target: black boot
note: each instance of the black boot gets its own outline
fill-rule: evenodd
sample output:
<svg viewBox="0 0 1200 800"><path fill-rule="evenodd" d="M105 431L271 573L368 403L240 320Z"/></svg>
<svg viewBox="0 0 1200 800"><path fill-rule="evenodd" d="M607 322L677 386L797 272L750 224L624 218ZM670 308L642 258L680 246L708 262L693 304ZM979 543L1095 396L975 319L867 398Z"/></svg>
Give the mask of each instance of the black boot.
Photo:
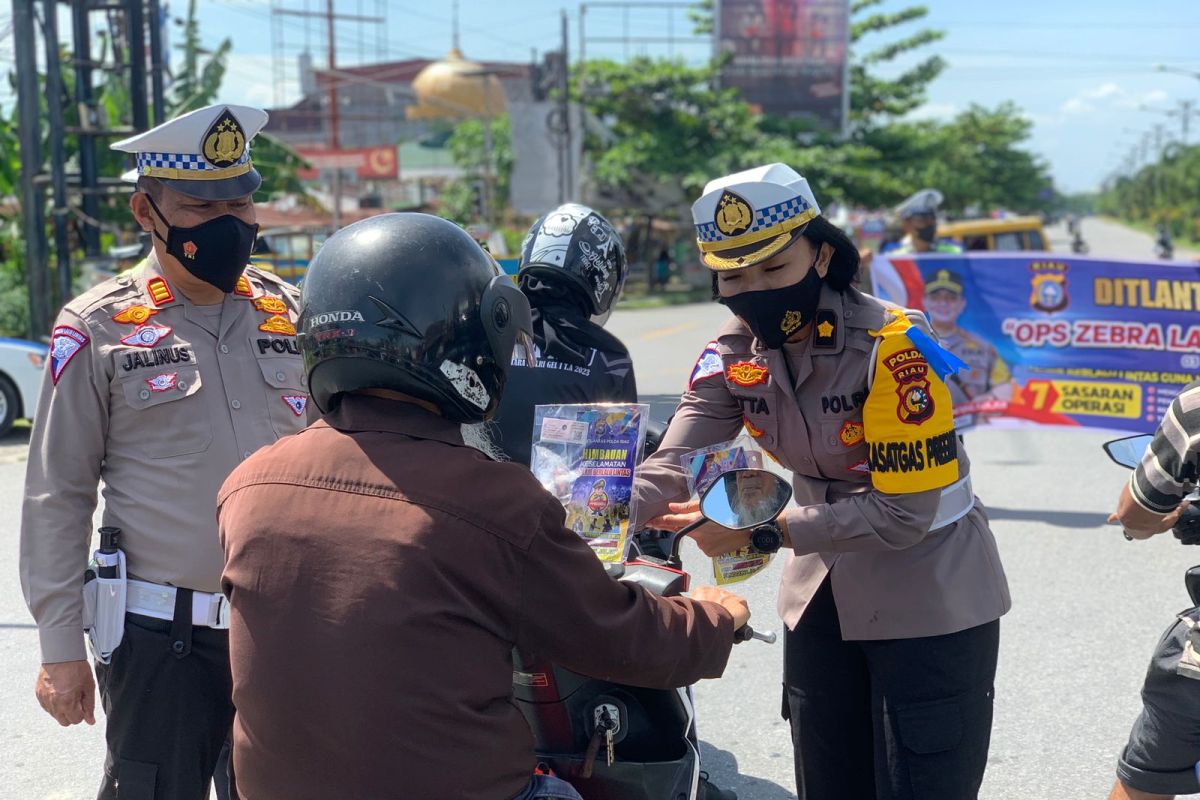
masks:
<svg viewBox="0 0 1200 800"><path fill-rule="evenodd" d="M738 800L737 794L730 790L722 790L709 781L708 773L701 771L697 799L698 800Z"/></svg>

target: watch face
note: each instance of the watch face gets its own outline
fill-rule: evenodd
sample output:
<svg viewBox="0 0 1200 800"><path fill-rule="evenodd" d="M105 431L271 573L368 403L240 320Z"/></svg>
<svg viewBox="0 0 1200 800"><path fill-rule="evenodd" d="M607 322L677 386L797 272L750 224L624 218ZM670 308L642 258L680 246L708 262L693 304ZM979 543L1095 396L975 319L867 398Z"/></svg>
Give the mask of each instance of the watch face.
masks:
<svg viewBox="0 0 1200 800"><path fill-rule="evenodd" d="M782 543L782 535L774 526L768 525L764 525L754 530L751 534L750 542L753 549L761 553L768 554L774 553L778 551Z"/></svg>

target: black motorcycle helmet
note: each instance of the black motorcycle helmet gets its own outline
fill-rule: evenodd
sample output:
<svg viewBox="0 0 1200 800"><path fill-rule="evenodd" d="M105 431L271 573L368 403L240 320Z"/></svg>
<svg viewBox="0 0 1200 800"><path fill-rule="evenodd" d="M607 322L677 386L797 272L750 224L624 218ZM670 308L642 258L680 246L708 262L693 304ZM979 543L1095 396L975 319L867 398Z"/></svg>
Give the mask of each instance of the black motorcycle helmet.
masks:
<svg viewBox="0 0 1200 800"><path fill-rule="evenodd" d="M313 400L324 413L336 405L338 394L371 387L394 390L435 404L446 418L459 423L484 421L496 411L516 345L530 343L531 315L527 300L482 248L463 230L447 220L420 213L395 213L371 217L341 229L326 241L308 268L303 284L299 339Z"/></svg>
<svg viewBox="0 0 1200 800"><path fill-rule="evenodd" d="M604 217L589 207L576 204L564 204L538 219L530 229L522 244L518 279L522 289L533 296L537 304L537 294L566 295L582 304L586 313L595 316L608 312L621 290L627 274L626 254L620 235Z"/></svg>

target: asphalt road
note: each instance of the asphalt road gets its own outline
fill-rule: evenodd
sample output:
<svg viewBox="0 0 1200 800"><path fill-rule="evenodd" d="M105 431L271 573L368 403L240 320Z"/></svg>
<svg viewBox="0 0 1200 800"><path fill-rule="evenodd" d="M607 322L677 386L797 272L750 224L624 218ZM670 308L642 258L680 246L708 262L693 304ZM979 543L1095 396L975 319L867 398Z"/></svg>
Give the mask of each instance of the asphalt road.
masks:
<svg viewBox="0 0 1200 800"><path fill-rule="evenodd" d="M1113 764L1139 706L1138 690L1154 642L1187 600L1181 579L1185 569L1200 559L1168 537L1131 544L1103 522L1127 473L1106 461L1100 449L1103 432L1044 429L981 430L968 435L977 491L988 507L1011 584L1015 608L1003 620L993 745L982 798L996 800L1054 797L1058 800L1091 800L1108 796ZM17 433L0 443L0 518L9 522L0 543L0 611L0 798L71 800L94 797L103 751L102 726L62 729L38 708L31 689L38 662L36 638L15 576L25 433ZM698 719L706 766L718 784L736 789L744 800L780 800L794 796L790 736L779 715L782 648L753 642L737 646L725 678L697 686ZM640 388L661 415L682 389L697 355L728 312L721 306L703 305L615 314L610 326L633 350ZM756 627L781 629L774 610L779 563L739 587L753 608ZM1115 256L1142 257L1150 242L1091 218L1083 226L1095 256L1108 241ZM708 560L688 544L684 560L698 581L709 581Z"/></svg>

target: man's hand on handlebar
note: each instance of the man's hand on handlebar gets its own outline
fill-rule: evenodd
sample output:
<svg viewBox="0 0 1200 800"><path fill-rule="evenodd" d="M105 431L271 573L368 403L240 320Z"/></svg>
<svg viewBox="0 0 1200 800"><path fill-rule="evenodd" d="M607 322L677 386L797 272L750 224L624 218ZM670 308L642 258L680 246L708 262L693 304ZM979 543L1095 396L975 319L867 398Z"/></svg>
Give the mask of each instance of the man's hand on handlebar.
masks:
<svg viewBox="0 0 1200 800"><path fill-rule="evenodd" d="M1121 524L1128 538L1141 540L1148 539L1157 534L1171 530L1178 522L1183 512L1191 504L1186 500L1182 502L1172 511L1164 515L1155 514L1139 505L1133 497L1128 484L1123 487L1116 511L1108 517L1109 524Z"/></svg>
<svg viewBox="0 0 1200 800"><path fill-rule="evenodd" d="M741 629L748 624L751 614L746 600L739 596L714 586L706 586L696 587L691 594L692 600L715 603L725 608L733 616L735 630Z"/></svg>

